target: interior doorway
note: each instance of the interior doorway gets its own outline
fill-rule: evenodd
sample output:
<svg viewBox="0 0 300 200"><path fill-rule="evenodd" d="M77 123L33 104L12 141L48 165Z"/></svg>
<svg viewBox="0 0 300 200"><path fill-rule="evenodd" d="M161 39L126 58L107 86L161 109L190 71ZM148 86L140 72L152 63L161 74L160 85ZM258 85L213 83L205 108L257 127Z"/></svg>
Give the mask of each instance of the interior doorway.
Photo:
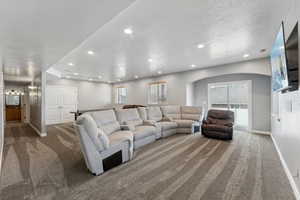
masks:
<svg viewBox="0 0 300 200"><path fill-rule="evenodd" d="M235 128L242 130L252 130L252 82L249 80L245 81L238 81L230 82L214 83L208 84L208 108L213 109L230 110L234 112L235 118Z"/></svg>
<svg viewBox="0 0 300 200"><path fill-rule="evenodd" d="M12 92L13 93L7 93L5 96L5 101L6 117L6 121L21 121L22 117L21 116L21 94Z"/></svg>

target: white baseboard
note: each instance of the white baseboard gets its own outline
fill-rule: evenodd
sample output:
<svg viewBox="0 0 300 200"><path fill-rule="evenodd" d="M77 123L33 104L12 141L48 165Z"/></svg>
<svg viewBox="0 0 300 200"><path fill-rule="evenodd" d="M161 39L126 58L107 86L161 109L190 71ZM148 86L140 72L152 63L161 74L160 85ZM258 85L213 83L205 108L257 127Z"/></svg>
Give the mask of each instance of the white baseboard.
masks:
<svg viewBox="0 0 300 200"><path fill-rule="evenodd" d="M279 156L281 162L283 166L285 172L287 176L293 191L296 198L296 200L300 200L300 193L293 177L283 157L277 144L275 139L273 137L271 133L271 137L277 152Z"/></svg>
<svg viewBox="0 0 300 200"><path fill-rule="evenodd" d="M48 135L47 134L46 132L40 132L33 124L29 122L28 124L37 132L40 137L44 137Z"/></svg>
<svg viewBox="0 0 300 200"><path fill-rule="evenodd" d="M265 131L255 130L251 130L251 132L259 134L267 135L271 135L271 132Z"/></svg>

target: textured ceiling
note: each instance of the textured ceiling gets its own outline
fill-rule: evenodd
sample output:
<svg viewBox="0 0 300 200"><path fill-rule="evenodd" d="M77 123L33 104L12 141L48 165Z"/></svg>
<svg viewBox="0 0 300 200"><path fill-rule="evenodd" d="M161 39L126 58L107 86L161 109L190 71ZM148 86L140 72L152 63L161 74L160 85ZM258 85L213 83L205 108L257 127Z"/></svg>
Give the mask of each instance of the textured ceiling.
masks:
<svg viewBox="0 0 300 200"><path fill-rule="evenodd" d="M192 69L191 64L198 68L211 66L267 56L281 21L290 8L292 1L272 0L253 0L249 1L231 0L224 0L220 1L210 0L201 1L197 0L150 0L139 0L96 32L77 48L71 52L53 67L66 75L72 76L72 72L81 74L72 77L92 78L96 81L98 75L102 76L101 80L106 81L130 80L139 77L155 76L159 73L169 73L188 70ZM124 34L123 30L129 27L134 31L132 35ZM94 55L87 55L88 50L95 51ZM201 49L197 48L198 43L206 45ZM260 49L268 49L263 54ZM243 54L250 54L246 59ZM74 66L69 66L70 61ZM148 62L149 58L153 61Z"/></svg>
<svg viewBox="0 0 300 200"><path fill-rule="evenodd" d="M49 65L64 76L102 81L130 80L136 78L155 76L159 73L170 73L234 62L267 56L281 21L293 4L293 0L224 0L220 1L212 0L138 0L133 3L129 0L83 1L60 1L46 1L31 0L24 2L25 6L17 6L17 0L9 0L5 6L0 6L0 44L4 58L6 74L29 74L43 65L45 70ZM122 31L129 27L133 32L130 36ZM197 44L205 44L204 48L198 49ZM89 55L87 51L93 51L94 55ZM260 49L268 49L263 54ZM250 54L246 59L243 54Z"/></svg>
<svg viewBox="0 0 300 200"><path fill-rule="evenodd" d="M24 1L16 0L2 0L0 8L0 54L4 67L5 78L20 80L29 79L43 69L45 69L59 60L66 54L76 47L98 29L130 5L135 0L74 0L28 0Z"/></svg>

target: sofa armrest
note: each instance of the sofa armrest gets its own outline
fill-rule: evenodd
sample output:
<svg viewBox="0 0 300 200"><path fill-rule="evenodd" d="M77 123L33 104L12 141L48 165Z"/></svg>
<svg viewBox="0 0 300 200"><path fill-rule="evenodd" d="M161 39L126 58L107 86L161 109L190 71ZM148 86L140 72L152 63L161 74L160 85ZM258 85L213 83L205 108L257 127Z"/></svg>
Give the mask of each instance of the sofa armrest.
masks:
<svg viewBox="0 0 300 200"><path fill-rule="evenodd" d="M165 121L169 122L173 121L173 118L171 117L164 116L161 121Z"/></svg>
<svg viewBox="0 0 300 200"><path fill-rule="evenodd" d="M121 129L121 130L130 131L134 131L135 129L136 128L132 125L127 125L129 124L125 125L120 125Z"/></svg>
<svg viewBox="0 0 300 200"><path fill-rule="evenodd" d="M144 120L143 123L145 125L152 126L156 126L155 123L156 125L156 121L152 120Z"/></svg>

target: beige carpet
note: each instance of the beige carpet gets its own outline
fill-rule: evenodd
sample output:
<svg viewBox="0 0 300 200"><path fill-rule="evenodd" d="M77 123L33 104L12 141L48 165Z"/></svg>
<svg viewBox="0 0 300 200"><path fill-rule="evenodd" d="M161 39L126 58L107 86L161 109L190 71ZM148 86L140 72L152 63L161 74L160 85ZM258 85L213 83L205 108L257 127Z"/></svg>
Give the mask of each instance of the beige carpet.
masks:
<svg viewBox="0 0 300 200"><path fill-rule="evenodd" d="M291 188L281 165L270 137L241 132L234 132L234 141L228 142L204 138L199 135L178 135L157 141L138 150L135 154L134 160L113 169L100 176L93 176L86 169L76 134L70 124L48 127L48 136L40 139L28 125L15 125L5 128L5 138L4 161L1 179L1 189L0 198L3 200L36 199L34 200L85 199L110 200L154 199L161 200L165 199L180 200L217 200L221 199L244 200L289 200L294 198Z"/></svg>

